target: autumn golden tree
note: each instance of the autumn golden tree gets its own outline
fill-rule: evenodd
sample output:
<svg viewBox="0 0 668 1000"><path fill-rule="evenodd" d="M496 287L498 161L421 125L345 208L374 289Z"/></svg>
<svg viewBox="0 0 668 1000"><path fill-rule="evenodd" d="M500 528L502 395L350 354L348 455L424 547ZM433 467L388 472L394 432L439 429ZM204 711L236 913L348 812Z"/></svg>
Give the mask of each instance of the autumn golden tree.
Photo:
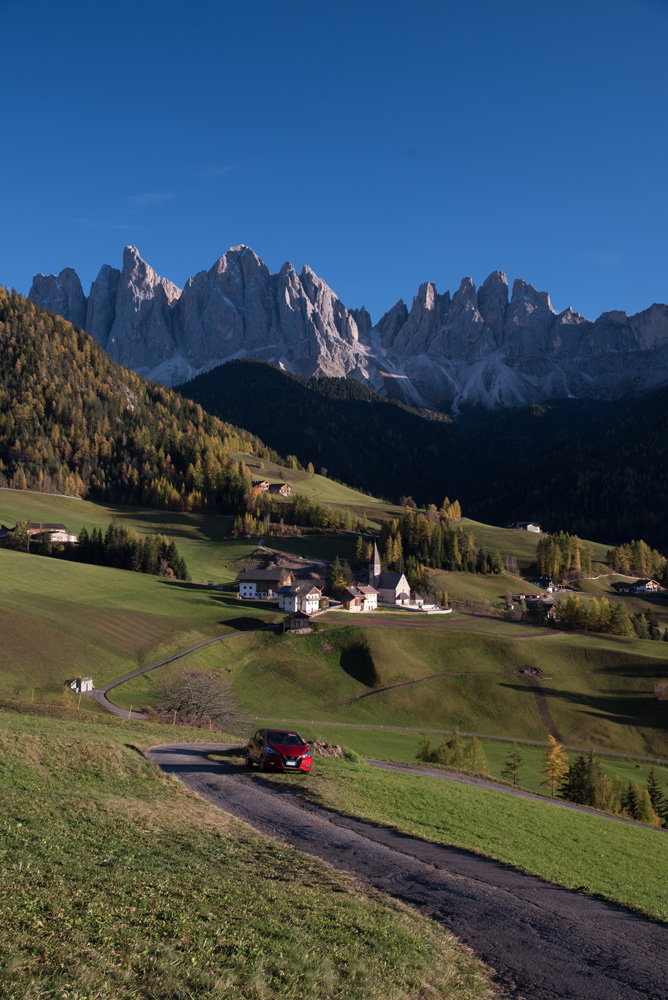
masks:
<svg viewBox="0 0 668 1000"><path fill-rule="evenodd" d="M555 797L556 792L560 790L568 772L568 755L563 746L553 736L549 734L547 747L543 757L544 768L539 772L547 776L541 783L541 787L549 785L551 797Z"/></svg>

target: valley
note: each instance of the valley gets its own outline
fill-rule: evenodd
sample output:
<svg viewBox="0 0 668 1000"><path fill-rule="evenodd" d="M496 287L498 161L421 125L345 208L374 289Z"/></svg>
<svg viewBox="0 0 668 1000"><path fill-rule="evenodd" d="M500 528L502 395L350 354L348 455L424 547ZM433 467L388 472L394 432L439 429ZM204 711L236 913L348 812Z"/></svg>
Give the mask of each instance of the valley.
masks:
<svg viewBox="0 0 668 1000"><path fill-rule="evenodd" d="M425 567L420 580L450 601L451 613L432 617L389 606L361 616L332 609L315 618L309 635L282 634L283 615L273 602L238 598L237 573L274 554L318 560L325 574L334 559L359 564L359 548L403 530L406 546L419 517L392 501L346 486L290 454L284 459L261 439L113 366L87 339L14 299L5 299L6 314L42 322L57 358L57 380L73 389L41 400L33 387L46 373L46 347L26 367L6 365L10 396L27 386L31 405L4 409L4 438L13 488L0 487L0 526L10 531L18 521L66 525L67 532L105 535L111 524L140 539L159 534L176 545L190 580L39 555L33 542L28 552L0 547L0 711L7 766L0 775L11 793L6 835L37 871L49 867L38 894L42 924L66 920L71 931L92 941L87 982L96 987L111 975L111 998L131 999L136 980L151 981L153 991L200 989L213 965L210 921L216 912L218 943L253 961L256 996L291 997L312 987L280 975L280 954L255 950L243 926L248 911L229 885L202 891L202 906L187 914L178 895L195 875L210 884L223 857L232 877L259 879L263 864L283 851L163 778L141 756L150 746L171 741L241 740L262 723L297 725L304 737L344 744L347 760L317 761L309 788L277 787L300 798L299 808L321 808L431 843L479 854L561 886L600 896L663 923L668 918L655 890L665 831L594 814L565 819L549 800L545 783L546 741L555 735L574 762L579 752L593 750L608 782L643 789L651 769L660 786L668 786L668 742L662 693L668 684L668 644L625 634L599 634L511 620L506 609L512 594L535 595L539 535L465 516L450 522L449 504L428 514L458 551L475 550L457 569ZM400 905L354 882L355 906L349 900L334 933L350 968L352 928L398 913L393 947L380 941L377 958L387 971L371 984L377 960L366 950L349 997L413 997L417 981L433 983L437 995L487 1000L499 985L432 921L412 914L408 925ZM235 732L158 723L150 710L185 669L223 677L245 720ZM63 982L57 957L81 990L87 989L62 936L54 929L53 946L40 943L24 900L34 883L14 874L5 854L12 924L17 1000L29 1000L26 971L33 966L39 983ZM579 542L590 568L569 584L586 605L601 597L635 615L653 615L660 632L668 627L665 595L619 595L614 583L628 579L608 566L608 539L599 532L596 540ZM415 778L368 768L362 757L413 764L420 745L443 746L457 735L479 741L481 769L496 789L439 780L449 766L432 762ZM103 860L86 867L88 910L79 913L75 900L55 910L70 859L67 828L90 847L109 843ZM293 496L273 496L267 531L245 538L239 510L260 510L252 481L286 483ZM78 676L92 676L96 688L165 660L170 662L126 680L108 693L121 717L112 720L101 705L65 685ZM322 913L326 869L307 861L292 874L293 892L314 891L308 914ZM342 974L327 961L295 949L289 962L324 984ZM133 913L132 932L151 944L133 960L113 927L124 912ZM516 741L520 751L517 786L542 797L538 802L508 796L508 760ZM217 987L245 996L239 964L231 956ZM37 840L41 816L56 817L55 794L65 810L48 845ZM293 525L296 496L312 503L313 525ZM107 908L107 864L119 871L118 900ZM292 896L270 890L267 906L292 907ZM93 391L70 373L91 362ZM129 901L136 883L148 894L148 910ZM79 496L16 488L39 482ZM199 965L191 970L181 952L194 941ZM111 832L119 814L133 817L133 826ZM268 946L267 925L259 920L253 934ZM435 972L436 955L444 964L448 993ZM189 865L181 848L194 845L198 861ZM18 429L26 444L18 451L8 436ZM475 950L494 966L497 957L481 945ZM433 942L433 950L415 946L420 933ZM141 841L159 830L153 852ZM73 820L85 800L93 813ZM634 871L634 879L616 878L615 870ZM101 940L114 941L111 963ZM265 899L259 890L253 901L262 913ZM160 858L172 856L170 876ZM168 932L169 948L157 943Z"/></svg>

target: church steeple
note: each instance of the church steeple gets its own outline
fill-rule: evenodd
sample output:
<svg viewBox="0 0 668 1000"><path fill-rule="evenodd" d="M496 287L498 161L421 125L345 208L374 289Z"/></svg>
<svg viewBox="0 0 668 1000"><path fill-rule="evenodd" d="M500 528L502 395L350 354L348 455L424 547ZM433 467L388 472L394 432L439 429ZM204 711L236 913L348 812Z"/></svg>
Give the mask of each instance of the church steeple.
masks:
<svg viewBox="0 0 668 1000"><path fill-rule="evenodd" d="M372 558L369 564L369 585L375 587L380 576L381 572L381 563L377 545L374 541L374 545Z"/></svg>

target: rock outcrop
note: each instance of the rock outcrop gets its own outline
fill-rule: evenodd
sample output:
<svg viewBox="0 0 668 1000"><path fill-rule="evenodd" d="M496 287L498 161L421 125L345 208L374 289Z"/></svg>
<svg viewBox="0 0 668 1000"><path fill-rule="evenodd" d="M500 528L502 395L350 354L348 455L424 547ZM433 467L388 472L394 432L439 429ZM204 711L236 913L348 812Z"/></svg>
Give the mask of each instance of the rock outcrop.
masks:
<svg viewBox="0 0 668 1000"><path fill-rule="evenodd" d="M135 247L125 248L122 271L104 264L86 299L75 271L67 267L57 276L36 275L29 298L86 329L120 363L152 379L173 385L233 358L256 357L271 361L296 374L354 377L383 393L421 406L444 407L470 402L491 406L519 405L557 397L615 398L668 384L668 306L656 304L634 316L609 311L592 323L569 308L556 315L547 293L516 279L509 300L507 279L501 270L493 272L477 290L470 276L463 279L455 294L439 293L432 281L421 285L409 311L402 299L374 326L366 309L347 309L327 284L305 265L299 275L288 262L274 275L249 247L239 245L228 250L211 268L192 277L182 291L145 264Z"/></svg>

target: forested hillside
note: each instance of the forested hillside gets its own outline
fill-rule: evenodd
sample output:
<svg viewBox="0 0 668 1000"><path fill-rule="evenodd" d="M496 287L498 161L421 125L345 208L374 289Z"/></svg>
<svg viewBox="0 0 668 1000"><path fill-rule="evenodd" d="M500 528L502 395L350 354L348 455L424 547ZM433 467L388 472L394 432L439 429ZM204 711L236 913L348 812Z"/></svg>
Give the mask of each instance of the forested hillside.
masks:
<svg viewBox="0 0 668 1000"><path fill-rule="evenodd" d="M23 298L0 287L0 485L56 492L94 499L182 510L216 505L220 509L236 511L251 482L243 465L230 457L231 452L249 451L267 458L277 458L259 439L206 413L200 405L181 398L175 391L147 381L114 363L90 336Z"/></svg>
<svg viewBox="0 0 668 1000"><path fill-rule="evenodd" d="M668 507L668 389L626 404L568 399L516 409L493 410L470 408L453 417L417 411L383 398L351 379L300 379L263 362L236 361L217 368L180 387L182 392L222 418L246 426L281 453L294 453L301 463L326 468L330 476L395 502L410 494L420 504L441 503L445 495L458 497L467 516L495 524L534 518L548 531L566 531L603 542L623 542L642 537L656 547L668 546L668 527L663 513Z"/></svg>

